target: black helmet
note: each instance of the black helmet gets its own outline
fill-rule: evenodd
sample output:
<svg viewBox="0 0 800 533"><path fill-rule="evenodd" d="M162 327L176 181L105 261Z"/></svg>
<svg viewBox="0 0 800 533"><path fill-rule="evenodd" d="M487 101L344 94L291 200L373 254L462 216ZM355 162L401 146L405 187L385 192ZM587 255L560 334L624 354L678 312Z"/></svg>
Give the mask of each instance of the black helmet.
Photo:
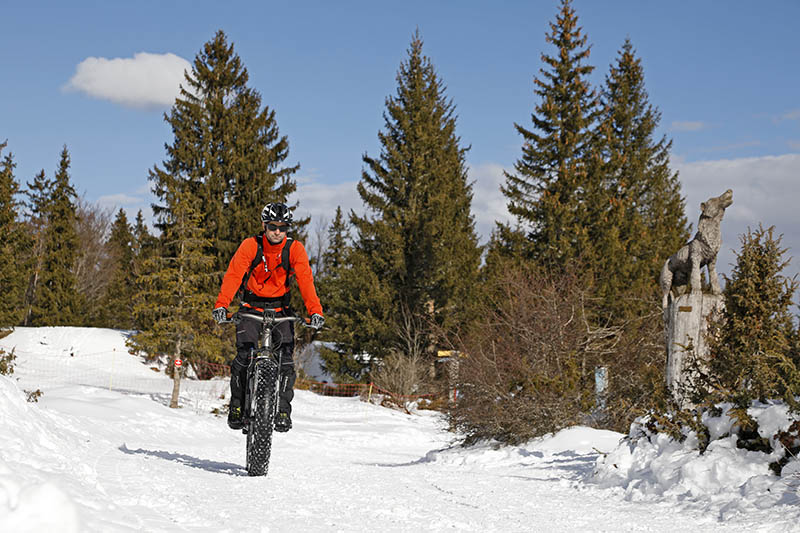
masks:
<svg viewBox="0 0 800 533"><path fill-rule="evenodd" d="M293 220L293 215L288 206L282 203L268 203L263 209L261 215L262 222L282 222L290 225Z"/></svg>

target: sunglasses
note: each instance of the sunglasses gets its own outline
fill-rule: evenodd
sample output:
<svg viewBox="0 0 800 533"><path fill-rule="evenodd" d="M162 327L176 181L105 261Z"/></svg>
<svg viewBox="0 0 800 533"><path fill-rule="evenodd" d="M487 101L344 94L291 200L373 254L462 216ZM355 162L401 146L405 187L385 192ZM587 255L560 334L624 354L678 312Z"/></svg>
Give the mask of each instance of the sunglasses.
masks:
<svg viewBox="0 0 800 533"><path fill-rule="evenodd" d="M280 231L284 233L288 231L289 227L288 225L279 225L272 223L267 223L266 228L271 231L276 231L276 230Z"/></svg>

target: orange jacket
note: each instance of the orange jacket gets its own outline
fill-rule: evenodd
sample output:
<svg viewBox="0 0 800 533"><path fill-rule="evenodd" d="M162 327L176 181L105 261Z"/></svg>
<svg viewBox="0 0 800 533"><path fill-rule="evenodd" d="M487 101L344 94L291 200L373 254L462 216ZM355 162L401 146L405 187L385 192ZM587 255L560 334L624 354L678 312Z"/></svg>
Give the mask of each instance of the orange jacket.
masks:
<svg viewBox="0 0 800 533"><path fill-rule="evenodd" d="M286 237L280 244L272 244L262 235L262 244L268 272L264 269L264 262L260 261L253 270L246 288L256 295L265 298L278 298L288 292L285 282L287 273L280 267L282 250L286 242ZM243 241L233 256L225 273L215 307L228 307L235 296L256 255L258 246L256 240L251 237ZM300 241L293 241L290 251L289 260L291 268L294 272L300 292L309 315L316 313L322 315L322 307L314 286L313 277L306 250Z"/></svg>

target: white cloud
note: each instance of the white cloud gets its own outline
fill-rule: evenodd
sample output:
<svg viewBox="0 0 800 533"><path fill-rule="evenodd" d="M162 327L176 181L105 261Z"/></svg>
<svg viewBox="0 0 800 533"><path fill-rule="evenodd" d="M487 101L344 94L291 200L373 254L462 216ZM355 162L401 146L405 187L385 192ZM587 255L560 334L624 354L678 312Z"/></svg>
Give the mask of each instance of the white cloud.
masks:
<svg viewBox="0 0 800 533"><path fill-rule="evenodd" d="M357 182L353 181L344 182L336 184L316 183L312 180L304 179L301 183L298 179L298 187L295 195L300 204L295 214L297 218L312 217L312 225L317 220L323 219L329 222L333 219L337 206L341 206L343 212L346 216L352 209L361 214L364 210L361 200L356 189Z"/></svg>
<svg viewBox="0 0 800 533"><path fill-rule="evenodd" d="M482 243L487 242L495 226L495 222L510 222L515 220L507 210L507 200L500 190L501 185L505 183L505 178L503 174L505 168L498 164L486 163L469 168L469 178L473 183L473 192L472 211L475 218L477 232Z"/></svg>
<svg viewBox="0 0 800 533"><path fill-rule="evenodd" d="M188 61L172 53L158 54L139 52L132 58L115 58L89 57L78 64L75 73L65 86L64 90L83 92L91 97L110 101L128 107L147 109L161 108L171 106L179 93L179 86L184 81L183 72L191 68Z"/></svg>
<svg viewBox="0 0 800 533"><path fill-rule="evenodd" d="M789 249L785 256L794 258L785 272L792 275L800 271L800 211L796 202L800 195L800 154L788 154L779 156L703 161L687 163L673 158L673 166L679 173L686 199L687 215L696 230L700 203L729 189L733 190L733 204L727 211L722 223L723 246L718 259L718 271L730 274L731 266L735 261L733 250L740 250L739 236L745 234L748 227L755 230L760 222L765 228L774 225L776 235L783 234L782 246Z"/></svg>
<svg viewBox="0 0 800 533"><path fill-rule="evenodd" d="M99 197L97 203L104 207L108 207L117 208L125 206L142 204L141 203L145 200L141 197L123 193L118 193L120 194L107 195Z"/></svg>
<svg viewBox="0 0 800 533"><path fill-rule="evenodd" d="M97 200L97 204L104 208L110 208L114 217L121 207L126 213L129 223L134 225L138 211L142 210L143 220L152 232L154 220L151 204L157 200L150 190L150 185L146 183L137 188L132 192L125 192L109 195L100 196Z"/></svg>
<svg viewBox="0 0 800 533"><path fill-rule="evenodd" d="M673 121L671 124L671 129L675 131L698 131L703 129L707 126L704 122L698 121Z"/></svg>

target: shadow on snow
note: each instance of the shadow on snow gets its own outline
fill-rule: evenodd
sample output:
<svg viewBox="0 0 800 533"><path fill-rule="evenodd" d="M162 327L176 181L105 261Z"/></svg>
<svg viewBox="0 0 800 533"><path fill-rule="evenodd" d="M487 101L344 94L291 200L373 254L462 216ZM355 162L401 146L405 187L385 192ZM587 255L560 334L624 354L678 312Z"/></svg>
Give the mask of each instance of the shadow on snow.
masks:
<svg viewBox="0 0 800 533"><path fill-rule="evenodd" d="M176 462L191 467L215 473L222 473L237 476L247 476L246 470L240 465L232 463L204 460L184 454L158 450L132 449L127 448L125 443L118 449L126 454L133 455L143 455Z"/></svg>
<svg viewBox="0 0 800 533"><path fill-rule="evenodd" d="M597 453L582 454L571 451L564 451L546 455L540 451L530 451L518 448L519 461L502 461L497 464L486 463L483 467L506 467L513 464L534 468L540 471L555 471L555 475L545 478L540 478L518 475L509 477L518 477L522 479L553 481L559 481L564 479L581 480L588 478L593 472L598 455ZM457 450L461 446L450 446L433 450L418 459L404 462L392 463L355 463L357 464L393 468L414 466L418 465L436 463L443 459L442 464L452 466L463 466L463 462L457 461L451 463L447 460L448 454Z"/></svg>

